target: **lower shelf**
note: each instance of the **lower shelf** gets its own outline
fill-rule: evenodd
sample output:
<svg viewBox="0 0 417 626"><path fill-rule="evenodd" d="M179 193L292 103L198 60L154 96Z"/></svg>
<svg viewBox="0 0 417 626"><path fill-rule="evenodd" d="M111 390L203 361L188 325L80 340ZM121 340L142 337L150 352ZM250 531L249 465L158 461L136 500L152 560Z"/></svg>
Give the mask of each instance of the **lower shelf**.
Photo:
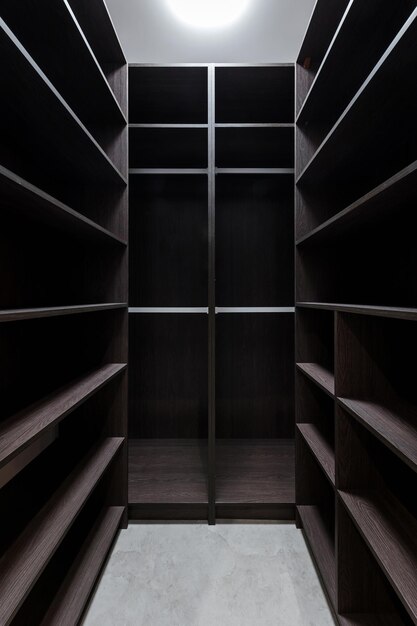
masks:
<svg viewBox="0 0 417 626"><path fill-rule="evenodd" d="M129 515L131 519L206 519L208 499L207 480L207 444L205 440L185 439L164 439L160 440L148 439L139 440L135 439L129 441L129 476L128 480L129 496Z"/></svg>
<svg viewBox="0 0 417 626"><path fill-rule="evenodd" d="M334 537L332 537L325 523L318 507L314 506L298 506L297 510L301 519L302 525L307 539L331 602L335 607L336 593L336 573L335 552Z"/></svg>
<svg viewBox="0 0 417 626"><path fill-rule="evenodd" d="M109 507L91 531L67 576L42 622L42 626L71 626L78 623L108 554L119 527L124 507Z"/></svg>
<svg viewBox="0 0 417 626"><path fill-rule="evenodd" d="M294 444L293 440L265 439L260 440L220 439L216 441L216 510L218 518L238 517L242 518L294 519L295 511L295 473Z"/></svg>

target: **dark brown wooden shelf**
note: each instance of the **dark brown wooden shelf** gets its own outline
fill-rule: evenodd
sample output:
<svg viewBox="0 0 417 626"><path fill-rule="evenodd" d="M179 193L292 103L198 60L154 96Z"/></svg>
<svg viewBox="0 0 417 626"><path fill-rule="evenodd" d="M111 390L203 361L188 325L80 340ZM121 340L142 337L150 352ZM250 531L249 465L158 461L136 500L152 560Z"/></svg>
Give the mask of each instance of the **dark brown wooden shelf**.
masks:
<svg viewBox="0 0 417 626"><path fill-rule="evenodd" d="M403 626L404 622L401 618L393 614L377 614L373 615L369 614L350 614L348 615L338 615L338 619L340 626Z"/></svg>
<svg viewBox="0 0 417 626"><path fill-rule="evenodd" d="M8 309L0 310L0 323L45 318L97 312L119 309L125 309L128 303L107 303L105 304L99 304L53 307L47 307L20 309Z"/></svg>
<svg viewBox="0 0 417 626"><path fill-rule="evenodd" d="M334 451L329 443L323 436L320 431L315 425L306 423L297 424L297 428L306 442L324 472L326 476L333 486L335 485L335 460Z"/></svg>
<svg viewBox="0 0 417 626"><path fill-rule="evenodd" d="M334 397L335 390L334 383L334 374L327 369L316 363L297 363L296 365L299 370L311 380L315 383L326 393L332 397Z"/></svg>
<svg viewBox="0 0 417 626"><path fill-rule="evenodd" d="M336 311L355 314L407 320L417 320L417 309L413 308L358 305L351 304L316 302L297 302L295 306L302 308L306 308L322 310Z"/></svg>
<svg viewBox="0 0 417 626"><path fill-rule="evenodd" d="M124 507L109 507L104 512L89 534L76 558L74 563L54 599L45 617L42 621L42 626L72 626L78 623L103 566L105 560L119 527Z"/></svg>
<svg viewBox="0 0 417 626"><path fill-rule="evenodd" d="M331 125L339 116L403 24L413 9L413 2L405 2L397 4L389 3L382 4L377 0L369 0L365 4L359 0L348 3L348 9L343 16L315 77L297 117L298 125L304 125L319 121ZM349 58L349 64L344 65L343 80L339 80L340 60ZM334 89L327 89L330 84L338 84ZM321 24L317 24L317 33L323 28ZM372 37L368 36L372 28Z"/></svg>
<svg viewBox="0 0 417 626"><path fill-rule="evenodd" d="M271 505L276 504L293 505L295 501L294 462L294 440L278 439L218 439L216 443L216 504L248 504Z"/></svg>
<svg viewBox="0 0 417 626"><path fill-rule="evenodd" d="M3 19L45 74L81 120L89 129L102 146L100 135L104 129L104 124L125 125L127 121L113 92L87 40L66 0L45 0L39 5L24 1L18 7L13 0L6 0L2 3L1 14ZM23 9L25 13L25 20L20 19ZM44 38L45 28L48 32L48 38ZM50 54L52 46L55 54ZM66 46L61 46L64 39Z"/></svg>
<svg viewBox="0 0 417 626"><path fill-rule="evenodd" d="M312 506L305 505L296 507L301 519L304 531L315 559L324 584L330 599L334 606L336 595L336 570L335 555L334 538L329 535L329 531L324 522L320 511L317 506Z"/></svg>
<svg viewBox="0 0 417 626"><path fill-rule="evenodd" d="M129 505L142 504L204 504L208 503L207 484L207 444L206 440L186 439L130 439L129 444Z"/></svg>
<svg viewBox="0 0 417 626"><path fill-rule="evenodd" d="M122 445L124 441L120 436L103 440L97 447L80 462L49 501L29 523L19 537L7 550L0 560L0 622L8 625L60 544L98 482Z"/></svg>
<svg viewBox="0 0 417 626"><path fill-rule="evenodd" d="M366 428L375 435L389 448L415 471L417 471L417 412L413 406L407 405L399 399L390 407L386 406L379 402L375 401L358 400L342 398L338 398L338 403Z"/></svg>
<svg viewBox="0 0 417 626"><path fill-rule="evenodd" d="M49 175L62 179L64 174L76 176L82 180L92 180L126 187L127 179L116 167L60 94L4 22L0 18L0 50L2 57L8 59L8 63L3 65L3 88L9 95L7 102L3 102L1 108L3 119L7 119L7 134L13 133L14 138L25 144L28 151L30 146L36 151L38 162L43 161L43 167L48 169ZM30 127L31 131L22 136L22 118L26 128ZM28 89L33 96L27 99ZM19 110L19 116L15 115L15 110Z"/></svg>
<svg viewBox="0 0 417 626"><path fill-rule="evenodd" d="M125 64L126 60L119 40L110 15L107 8L104 0L90 0L87 3L83 0L68 0L71 7L81 27L99 62L102 66L108 64Z"/></svg>
<svg viewBox="0 0 417 626"><path fill-rule="evenodd" d="M50 224L58 230L67 233L72 233L77 236L99 242L120 244L126 246L128 242L58 200L0 165L0 197L2 208L7 209L16 214L20 214L24 217L37 218L40 222Z"/></svg>
<svg viewBox="0 0 417 626"><path fill-rule="evenodd" d="M126 364L108 364L74 381L45 398L17 414L5 420L0 423L0 468L4 465L42 434L48 429L56 425L95 393L126 369Z"/></svg>
<svg viewBox="0 0 417 626"><path fill-rule="evenodd" d="M297 246L308 245L316 245L332 239L340 237L356 229L369 224L376 219L396 214L403 208L407 210L414 199L416 194L417 176L417 161L415 161L397 173L357 200L304 235L298 238L296 242Z"/></svg>
<svg viewBox="0 0 417 626"><path fill-rule="evenodd" d="M405 138L413 135L409 126L410 120L409 115L404 115L403 100L411 101L410 86L409 80L401 80L387 92L387 83L391 85L391 76L397 74L398 67L402 68L402 76L406 75L416 38L417 21L417 8L387 49L327 135L314 153L297 178L297 184L311 183L317 186L324 178L338 180L349 171L349 181L359 179L365 168L372 168L374 174L360 184L351 185L351 193L365 185L365 188L380 178L384 179L406 165L403 161L409 152L405 146ZM391 127L384 123L383 144L385 150L381 150L382 143L375 139L381 131L381 115L375 115L370 120L369 111L375 110L375 102L379 101L384 93L384 110L389 112L390 119L397 119L398 123ZM398 158L387 158L386 149ZM363 133L355 134L357 128L363 129ZM355 142L354 137L360 137L360 145ZM344 150L340 150L340 146L344 146Z"/></svg>
<svg viewBox="0 0 417 626"><path fill-rule="evenodd" d="M340 498L365 541L399 597L414 622L417 624L417 521L400 503L396 498L387 492L380 491L376 492L363 492L355 493L339 492Z"/></svg>

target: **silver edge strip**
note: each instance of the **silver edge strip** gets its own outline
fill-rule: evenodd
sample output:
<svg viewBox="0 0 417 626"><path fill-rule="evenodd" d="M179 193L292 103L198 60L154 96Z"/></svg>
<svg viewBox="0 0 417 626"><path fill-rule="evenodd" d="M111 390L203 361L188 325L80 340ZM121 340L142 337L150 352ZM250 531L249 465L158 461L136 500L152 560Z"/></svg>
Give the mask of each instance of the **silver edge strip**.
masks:
<svg viewBox="0 0 417 626"><path fill-rule="evenodd" d="M295 313L295 307L216 307L216 314L221 313Z"/></svg>
<svg viewBox="0 0 417 626"><path fill-rule="evenodd" d="M293 123L216 123L215 126L217 128L292 128L296 125Z"/></svg>
<svg viewBox="0 0 417 626"><path fill-rule="evenodd" d="M129 307L128 312L136 314L137 313L201 313L208 314L208 307Z"/></svg>
<svg viewBox="0 0 417 626"><path fill-rule="evenodd" d="M294 168L216 168L216 174L294 174Z"/></svg>
<svg viewBox="0 0 417 626"><path fill-rule="evenodd" d="M154 123L130 123L128 128L139 128L172 129L207 129L209 124L188 124L174 123L170 124Z"/></svg>
<svg viewBox="0 0 417 626"><path fill-rule="evenodd" d="M185 174L189 175L191 174L200 175L204 175L208 174L208 169L203 168L201 169L172 168L171 168L134 168L129 170L129 174L135 175L136 174Z"/></svg>

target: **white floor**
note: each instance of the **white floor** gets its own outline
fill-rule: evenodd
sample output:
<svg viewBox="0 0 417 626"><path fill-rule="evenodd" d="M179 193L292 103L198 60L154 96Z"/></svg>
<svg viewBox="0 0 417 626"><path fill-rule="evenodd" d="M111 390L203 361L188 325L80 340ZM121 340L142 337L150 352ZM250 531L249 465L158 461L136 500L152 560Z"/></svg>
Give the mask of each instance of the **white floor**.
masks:
<svg viewBox="0 0 417 626"><path fill-rule="evenodd" d="M289 524L220 524L213 526L202 524L133 524L120 534L95 595L86 614L84 626L317 626L334 626L334 622L319 582L301 532Z"/></svg>

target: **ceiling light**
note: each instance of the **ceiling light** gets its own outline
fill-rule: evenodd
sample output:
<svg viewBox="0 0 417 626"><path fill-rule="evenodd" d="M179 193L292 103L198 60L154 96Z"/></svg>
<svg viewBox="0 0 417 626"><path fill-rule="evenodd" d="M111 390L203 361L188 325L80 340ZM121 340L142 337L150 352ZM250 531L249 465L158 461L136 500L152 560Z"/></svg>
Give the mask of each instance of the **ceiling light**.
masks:
<svg viewBox="0 0 417 626"><path fill-rule="evenodd" d="M190 26L201 28L217 28L229 25L239 19L249 6L251 0L167 0L167 4L176 17Z"/></svg>

